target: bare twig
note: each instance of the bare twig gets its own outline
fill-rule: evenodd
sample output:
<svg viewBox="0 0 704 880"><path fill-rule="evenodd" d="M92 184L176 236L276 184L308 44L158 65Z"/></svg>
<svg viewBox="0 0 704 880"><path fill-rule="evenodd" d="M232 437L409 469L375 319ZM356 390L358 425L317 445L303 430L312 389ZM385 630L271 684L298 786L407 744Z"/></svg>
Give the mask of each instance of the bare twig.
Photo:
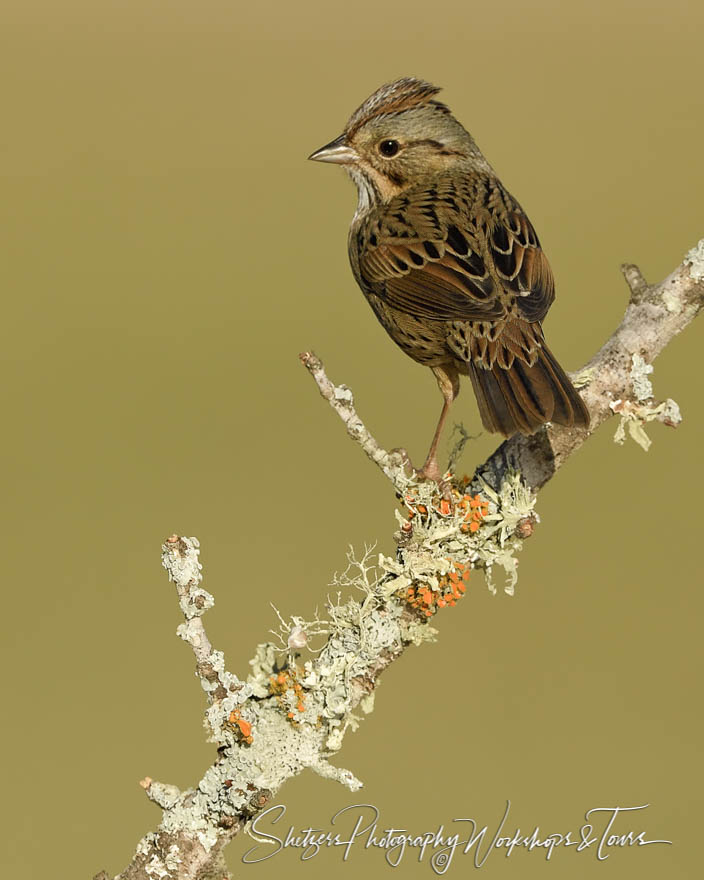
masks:
<svg viewBox="0 0 704 880"><path fill-rule="evenodd" d="M342 420L346 427L349 435L360 445L365 453L382 471L392 482L396 482L404 470L406 462L402 454L395 451L387 451L380 446L371 433L364 425L356 412L352 393L346 385L335 386L328 378L321 361L313 352L303 352L298 357L313 377L322 395Z"/></svg>

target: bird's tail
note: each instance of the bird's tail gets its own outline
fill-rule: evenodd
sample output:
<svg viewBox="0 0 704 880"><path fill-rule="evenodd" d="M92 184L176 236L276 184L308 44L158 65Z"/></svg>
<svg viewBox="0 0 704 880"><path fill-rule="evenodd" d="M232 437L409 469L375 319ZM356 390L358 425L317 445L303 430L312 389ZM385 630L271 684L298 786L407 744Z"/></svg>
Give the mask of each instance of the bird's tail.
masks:
<svg viewBox="0 0 704 880"><path fill-rule="evenodd" d="M548 348L543 343L536 364L529 366L517 356L510 368L506 369L495 363L490 370L472 362L468 364L469 372L478 403L483 424L488 431L499 433L509 437L517 433L532 434L548 421L568 427L588 427L590 420L589 412L581 397Z"/></svg>

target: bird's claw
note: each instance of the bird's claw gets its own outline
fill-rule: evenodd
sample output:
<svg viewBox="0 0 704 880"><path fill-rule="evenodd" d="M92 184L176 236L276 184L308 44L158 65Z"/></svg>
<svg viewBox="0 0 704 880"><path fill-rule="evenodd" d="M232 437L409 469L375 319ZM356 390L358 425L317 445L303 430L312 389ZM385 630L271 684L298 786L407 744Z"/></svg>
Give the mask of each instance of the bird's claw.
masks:
<svg viewBox="0 0 704 880"><path fill-rule="evenodd" d="M390 450L390 454L399 456L401 460L402 466L406 476L410 477L417 472L406 449L402 447L396 447Z"/></svg>

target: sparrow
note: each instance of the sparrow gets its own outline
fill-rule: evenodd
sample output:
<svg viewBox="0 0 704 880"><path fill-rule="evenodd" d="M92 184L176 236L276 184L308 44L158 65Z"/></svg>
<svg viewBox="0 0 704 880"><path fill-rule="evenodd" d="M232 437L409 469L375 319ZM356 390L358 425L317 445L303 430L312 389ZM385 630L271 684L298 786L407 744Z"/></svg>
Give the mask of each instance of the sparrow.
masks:
<svg viewBox="0 0 704 880"><path fill-rule="evenodd" d="M348 249L352 272L376 316L393 341L416 362L429 366L444 398L441 414L420 476L440 482L442 477L437 458L438 444L450 406L459 393L459 375L470 376L484 429L510 437L517 433L530 435L549 422L569 427L588 428L590 419L587 407L546 344L541 324L555 296L553 274L532 224L516 199L507 191L473 139L445 105L434 98L440 88L411 76L381 86L353 113L341 135L310 155L311 160L342 165L357 186L358 204L349 230Z"/></svg>

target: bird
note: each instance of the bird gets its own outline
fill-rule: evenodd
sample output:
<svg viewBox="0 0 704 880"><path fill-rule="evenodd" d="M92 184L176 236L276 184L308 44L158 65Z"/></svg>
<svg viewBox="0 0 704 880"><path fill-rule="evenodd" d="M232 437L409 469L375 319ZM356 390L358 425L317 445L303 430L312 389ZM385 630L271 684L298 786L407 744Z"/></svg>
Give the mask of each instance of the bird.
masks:
<svg viewBox="0 0 704 880"><path fill-rule="evenodd" d="M342 165L357 186L358 202L348 233L348 253L353 274L377 318L393 341L413 360L432 369L444 400L441 413L420 477L440 483L443 478L438 462L438 446L447 414L460 389L460 376L469 376L485 430L509 438L516 434L531 435L547 423L588 429L590 418L587 406L545 343L542 323L556 295L553 274L533 226L517 200L508 192L468 131L435 96L441 89L417 77L404 77L379 87L352 114L341 135L308 156L311 160Z"/></svg>

